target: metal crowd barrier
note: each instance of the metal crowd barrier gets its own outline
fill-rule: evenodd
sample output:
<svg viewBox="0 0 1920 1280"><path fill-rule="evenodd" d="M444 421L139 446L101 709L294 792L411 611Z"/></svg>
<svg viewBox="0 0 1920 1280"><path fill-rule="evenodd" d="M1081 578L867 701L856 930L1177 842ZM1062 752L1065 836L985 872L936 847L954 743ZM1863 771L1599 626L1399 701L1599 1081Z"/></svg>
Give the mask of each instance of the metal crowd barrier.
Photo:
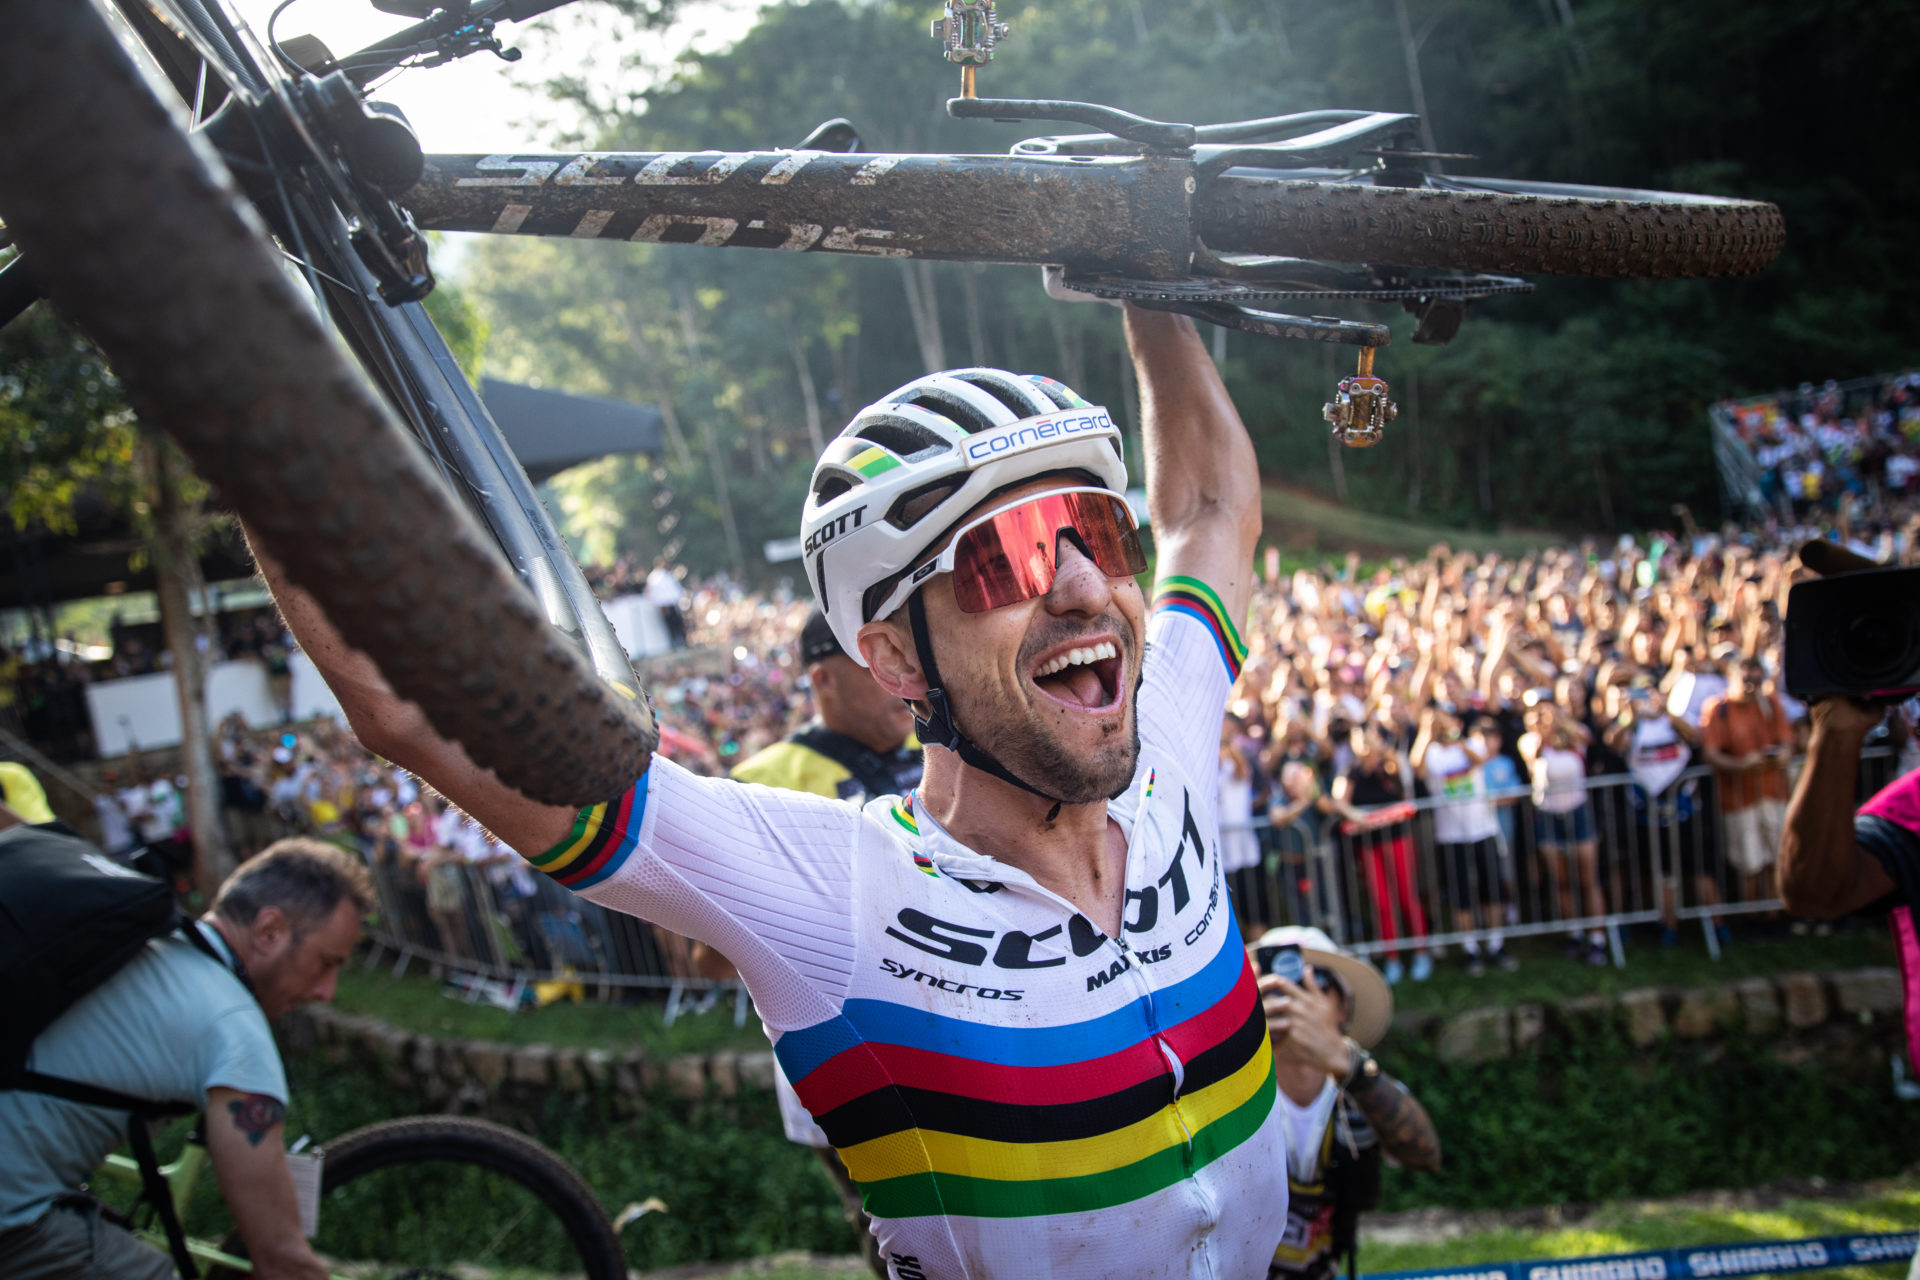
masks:
<svg viewBox="0 0 1920 1280"><path fill-rule="evenodd" d="M1530 788L1490 796L1499 824L1492 857L1460 857L1457 845L1444 851L1436 835L1436 815L1465 801L1425 798L1412 802L1410 818L1373 830L1354 830L1337 815L1312 814L1278 829L1263 817L1222 827L1222 842L1250 833L1260 844L1259 864L1229 874L1229 893L1240 925L1249 938L1272 925L1313 925L1358 954L1404 958L1419 949L1534 935L1603 933L1612 964L1624 966L1623 927L1661 922L1663 894L1675 894L1675 919L1700 926L1710 955L1719 956L1718 920L1735 915L1779 912L1783 906L1773 891L1750 897L1744 876L1729 858L1729 838L1712 771L1702 766L1686 770L1678 785L1691 790L1691 811L1684 819L1673 802L1642 808L1631 803L1631 779L1623 775L1587 778L1585 806L1593 835L1598 901L1581 873L1578 852L1541 848ZM1859 798L1863 800L1895 776L1892 752L1876 747L1863 755ZM1564 909L1555 881L1570 883L1571 911ZM1702 901L1709 885L1720 901Z"/></svg>
<svg viewBox="0 0 1920 1280"><path fill-rule="evenodd" d="M737 979L706 977L691 971L685 941L634 917L607 910L568 891L509 856L487 863L447 863L430 869L424 878L409 864L371 861L379 903L378 915L368 928L370 968L391 956L396 976L416 960L505 985L515 996L535 982L578 982L606 1000L618 989L666 990L675 1009L688 992L744 990Z"/></svg>
<svg viewBox="0 0 1920 1280"><path fill-rule="evenodd" d="M1682 776L1694 785L1693 816L1644 822L1629 802L1629 780L1623 776L1587 779L1587 803L1594 830L1600 901L1593 901L1573 855L1545 852L1537 842L1531 793L1496 798L1501 829L1494 857L1480 863L1441 857L1433 819L1447 801L1419 800L1410 818L1375 832L1343 832L1338 818L1319 816L1276 829L1264 818L1222 828L1223 847L1240 835L1257 841L1258 862L1227 877L1231 901L1244 935L1278 924L1315 925L1360 955L1393 956L1490 937L1603 932L1613 964L1624 965L1621 928L1661 920L1661 892L1670 882L1678 896L1677 919L1698 923L1714 956L1719 944L1712 922L1723 917L1780 910L1777 897L1746 898L1740 872L1727 860L1727 839L1710 770L1696 768ZM511 857L490 862L449 864L430 874L444 877L439 900L460 905L434 912L430 887L408 864L371 861L381 907L371 929L371 966L391 955L396 974L418 960L520 989L539 981L579 982L608 999L618 989L662 989L674 1011L690 993L741 992L738 979L704 976L695 969L687 941L572 894ZM1861 799L1892 779L1892 754L1880 748L1863 757ZM1547 857L1560 859L1559 874L1572 882L1572 913L1562 911ZM1698 891L1710 882L1722 903L1703 904ZM1470 926L1457 913L1461 901L1474 906Z"/></svg>

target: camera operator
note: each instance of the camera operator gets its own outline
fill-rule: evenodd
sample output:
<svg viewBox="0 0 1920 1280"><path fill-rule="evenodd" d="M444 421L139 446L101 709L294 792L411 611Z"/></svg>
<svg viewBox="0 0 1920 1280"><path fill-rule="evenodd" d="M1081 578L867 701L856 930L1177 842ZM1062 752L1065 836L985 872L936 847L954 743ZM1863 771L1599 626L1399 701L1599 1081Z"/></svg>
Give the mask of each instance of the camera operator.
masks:
<svg viewBox="0 0 1920 1280"><path fill-rule="evenodd" d="M1343 1260L1353 1275L1359 1214L1378 1204L1382 1154L1406 1168L1432 1173L1441 1167L1441 1145L1430 1117L1404 1085L1386 1074L1368 1051L1389 1029L1393 1002L1390 988L1372 964L1346 953L1318 928L1290 926L1267 931L1255 948L1296 947L1306 966L1300 984L1269 972L1258 979L1274 1056L1280 1111L1286 1120L1289 1191L1286 1228L1269 1268L1268 1280L1334 1280Z"/></svg>
<svg viewBox="0 0 1920 1280"><path fill-rule="evenodd" d="M1811 732L1804 766L1790 799L1778 868L1781 898L1792 913L1830 919L1883 903L1896 908L1893 926L1902 947L1903 965L1919 958L1909 908L1920 902L1920 773L1908 772L1857 807L1859 762L1865 742L1886 716L1887 705L1844 696L1829 696L1810 703ZM1810 543L1800 552L1804 567L1828 576L1882 568L1879 564L1830 543ZM1915 1029L1909 1016L1910 1044Z"/></svg>
<svg viewBox="0 0 1920 1280"><path fill-rule="evenodd" d="M1920 901L1920 772L1909 772L1888 785L1856 811L1859 758L1868 735L1882 722L1887 708L1846 697L1830 697L1811 704L1811 730L1805 765L1790 800L1779 862L1780 895L1791 913L1831 919L1887 901L1903 909ZM1913 937L1910 920L1904 927L1905 938Z"/></svg>

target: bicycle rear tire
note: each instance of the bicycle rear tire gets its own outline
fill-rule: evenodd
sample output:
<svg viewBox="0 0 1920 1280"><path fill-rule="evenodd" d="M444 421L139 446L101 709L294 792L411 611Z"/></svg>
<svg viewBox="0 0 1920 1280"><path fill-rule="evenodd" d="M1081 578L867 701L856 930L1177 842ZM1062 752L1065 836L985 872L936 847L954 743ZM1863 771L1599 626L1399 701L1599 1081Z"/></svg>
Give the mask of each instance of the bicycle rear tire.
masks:
<svg viewBox="0 0 1920 1280"><path fill-rule="evenodd" d="M1602 188L1560 188L1549 184L1497 183L1504 190L1377 186L1363 182L1307 181L1230 172L1203 186L1194 203L1200 238L1215 252L1268 254L1346 263L1500 273L1622 278L1734 277L1760 271L1777 256L1785 242L1784 220L1776 206L1763 202L1627 190L1597 195ZM1451 179L1462 186L1489 180Z"/></svg>
<svg viewBox="0 0 1920 1280"><path fill-rule="evenodd" d="M338 1193L383 1171L404 1170L410 1180L426 1165L466 1165L513 1181L550 1210L577 1258L543 1260L541 1270L550 1274L584 1274L587 1280L625 1280L627 1269L617 1234L593 1191L573 1168L539 1143L515 1131L487 1121L456 1117L412 1117L377 1123L349 1133L326 1144L322 1177L321 1248L327 1239L329 1214L342 1212ZM416 1265L431 1270L437 1263L423 1258Z"/></svg>
<svg viewBox="0 0 1920 1280"><path fill-rule="evenodd" d="M144 420L167 430L295 583L312 593L349 645L371 655L398 695L419 705L435 729L522 793L548 804L579 806L618 795L645 769L656 735L645 700L615 696L546 620L470 515L455 502L401 427L346 362L212 150L182 132L88 0L23 0L9 8L8 38L0 43L0 212L54 303L100 345Z"/></svg>

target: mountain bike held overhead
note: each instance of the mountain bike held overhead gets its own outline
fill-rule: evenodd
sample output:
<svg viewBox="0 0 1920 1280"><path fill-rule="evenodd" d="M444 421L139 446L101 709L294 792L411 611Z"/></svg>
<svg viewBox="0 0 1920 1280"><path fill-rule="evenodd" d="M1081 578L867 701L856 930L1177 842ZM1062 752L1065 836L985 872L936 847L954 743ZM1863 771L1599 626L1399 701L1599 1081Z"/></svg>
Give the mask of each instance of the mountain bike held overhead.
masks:
<svg viewBox="0 0 1920 1280"><path fill-rule="evenodd" d="M849 129L828 130L809 148L722 153L423 156L402 122L361 99L384 69L500 47L491 24L528 12L504 0L425 11L406 34L337 60L316 42L257 44L216 4L119 7L197 137L183 138L86 4L25 0L0 58L0 208L23 253L7 270L15 297L45 291L100 341L149 419L168 428L242 518L278 604L368 748L419 774L565 887L716 946L739 966L790 1079L859 1187L895 1276L1262 1275L1287 1223L1286 1157L1262 998L1222 891L1215 781L1222 706L1241 659L1261 501L1253 444L1191 320L1361 348L1360 365L1325 412L1347 443L1377 442L1393 411L1370 362L1385 325L1268 311L1281 298L1402 303L1419 316L1416 341L1451 337L1468 301L1526 289L1510 272L1669 276L1754 271L1779 249L1778 211L1740 200L1438 177L1421 169L1408 115L1335 110L1196 129L1082 103L973 97L1002 28L990 5L955 3L940 34L967 74L952 115L1078 122L1103 131L1023 142L1011 156L859 155ZM417 303L432 284L418 227L1061 267L1059 290L1121 303L1138 384L1156 586L1128 504L1121 432L1107 411L1041 374L969 367L918 378L861 410L815 463L800 522L807 579L841 648L913 710L927 754L922 785L863 805L698 777L656 755L653 718L566 548ZM370 379L358 379L280 264L290 254Z"/></svg>

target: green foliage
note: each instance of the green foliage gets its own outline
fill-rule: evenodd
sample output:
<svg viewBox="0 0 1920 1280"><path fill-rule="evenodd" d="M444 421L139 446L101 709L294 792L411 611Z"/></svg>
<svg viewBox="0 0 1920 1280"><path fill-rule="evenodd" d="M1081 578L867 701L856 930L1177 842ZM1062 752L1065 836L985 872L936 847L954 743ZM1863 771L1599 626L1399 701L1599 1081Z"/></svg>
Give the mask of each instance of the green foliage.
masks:
<svg viewBox="0 0 1920 1280"><path fill-rule="evenodd" d="M1910 362L1920 322L1885 283L1915 272L1910 170L1881 163L1871 120L1900 117L1920 52L1920 12L1889 0L1850 0L1835 10L1786 3L1665 5L1653 0L1404 0L1436 146L1476 156L1448 168L1534 179L1732 193L1778 200L1789 219L1787 256L1756 280L1652 283L1542 280L1535 296L1481 302L1452 346L1412 347L1407 317L1358 303L1315 306L1395 323L1396 342L1380 359L1404 409L1386 447L1331 458L1317 412L1352 353L1232 335L1224 342L1228 375L1271 478L1345 499L1362 510L1458 527L1606 530L1664 521L1676 500L1710 512L1717 497L1702 415L1711 399L1803 379L1855 375ZM712 429L753 572L759 538L793 534L799 502L784 474L802 475L812 450L800 365L811 375L822 432L939 358L1050 372L1130 415L1114 312L1047 303L1027 270L934 264L917 286L900 264L803 255L489 242L476 251L471 287L510 377L537 374L565 388L675 405L691 449L661 477L631 465L558 485L574 531L595 549L651 553L663 540L646 505L663 487L675 495L689 564L713 569L727 557L702 430ZM1101 100L1149 115L1207 121L1322 107L1409 108L1413 102L1394 0L1311 6L1295 0L1052 0L1002 9L1015 31L981 81L985 94ZM870 150L1000 151L1031 128L949 120L940 107L956 80L925 38L925 2L814 0L768 7L733 47L623 80L616 95L560 80L555 96L583 110L582 144L641 150L791 146L818 120L851 117ZM931 291L941 342L915 324L908 288Z"/></svg>
<svg viewBox="0 0 1920 1280"><path fill-rule="evenodd" d="M1381 1059L1426 1106L1443 1141L1444 1167L1438 1174L1388 1173L1382 1207L1389 1210L1434 1205L1476 1209L1670 1196L1707 1188L1747 1187L1790 1176L1852 1180L1895 1174L1907 1166L1920 1136L1920 1113L1893 1098L1882 1059L1863 1060L1860 1079L1848 1079L1828 1068L1788 1065L1773 1054L1773 1044L1734 1041L1715 1046L1674 1040L1640 1051L1611 1030L1543 1040L1535 1053L1469 1066L1441 1064L1429 1044L1388 1041Z"/></svg>
<svg viewBox="0 0 1920 1280"><path fill-rule="evenodd" d="M785 1139L772 1095L750 1092L731 1102L714 1099L690 1105L662 1094L637 1115L623 1115L602 1102L572 1099L555 1092L533 1117L520 1117L521 1125L578 1169L613 1215L627 1204L656 1196L668 1204L668 1213L646 1215L622 1234L630 1263L643 1269L713 1258L740 1258L793 1248L835 1253L853 1252L855 1242L829 1182L810 1153ZM419 1099L399 1095L361 1068L326 1064L315 1058L295 1058L287 1063L293 1099L287 1122L289 1134L312 1133L317 1141L381 1119L425 1109ZM438 1230L479 1232L487 1228L483 1208L463 1199L445 1204Z"/></svg>
<svg viewBox="0 0 1920 1280"><path fill-rule="evenodd" d="M135 502L133 416L98 349L58 319L47 304L38 304L0 332L0 492L6 495L6 514L19 529L38 523L58 533L75 532L74 505L84 493L127 507Z"/></svg>

